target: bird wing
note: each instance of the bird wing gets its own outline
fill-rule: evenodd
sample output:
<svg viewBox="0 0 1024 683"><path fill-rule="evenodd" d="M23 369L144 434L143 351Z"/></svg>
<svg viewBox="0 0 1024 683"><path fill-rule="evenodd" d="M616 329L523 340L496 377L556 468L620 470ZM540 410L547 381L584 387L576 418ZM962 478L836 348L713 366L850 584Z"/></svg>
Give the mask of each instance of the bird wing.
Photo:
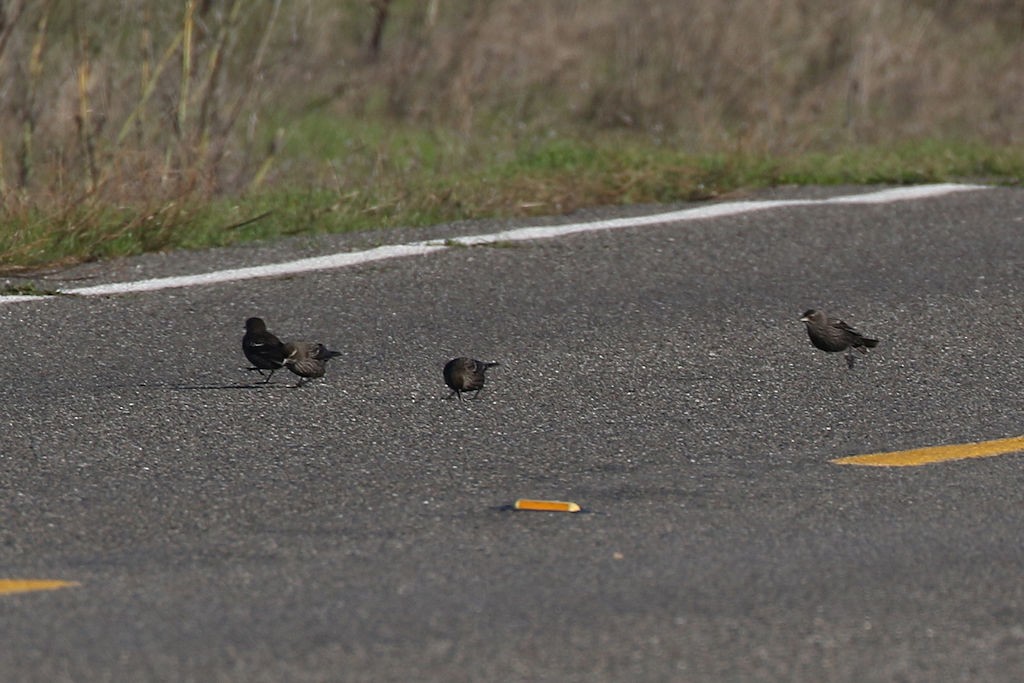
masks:
<svg viewBox="0 0 1024 683"><path fill-rule="evenodd" d="M243 351L248 359L255 364L262 362L273 364L280 368L283 363L284 357L284 347L277 338L272 335L260 335L256 334L244 336L242 344Z"/></svg>
<svg viewBox="0 0 1024 683"><path fill-rule="evenodd" d="M296 360L312 357L315 350L315 345L309 342L301 341L294 341L285 344L285 350L289 358Z"/></svg>
<svg viewBox="0 0 1024 683"><path fill-rule="evenodd" d="M834 318L830 318L829 321L830 325L849 332L856 334L858 334L855 329L846 323L842 320Z"/></svg>
<svg viewBox="0 0 1024 683"><path fill-rule="evenodd" d="M324 376L325 367L323 362L314 358L303 358L296 361L289 363L288 367L293 373L302 377L315 378Z"/></svg>

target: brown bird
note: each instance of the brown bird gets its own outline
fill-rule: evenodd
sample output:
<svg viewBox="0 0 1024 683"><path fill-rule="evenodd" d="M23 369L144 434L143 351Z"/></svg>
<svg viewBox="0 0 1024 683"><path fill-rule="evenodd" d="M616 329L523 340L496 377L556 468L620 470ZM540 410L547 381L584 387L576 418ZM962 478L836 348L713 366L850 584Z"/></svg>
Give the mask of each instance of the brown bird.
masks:
<svg viewBox="0 0 1024 683"><path fill-rule="evenodd" d="M473 399L477 397L485 382L485 372L490 368L501 364L497 362L485 362L466 357L457 357L447 362L443 370L444 381L452 391L447 398L455 396L462 400L461 393L465 391L475 391Z"/></svg>
<svg viewBox="0 0 1024 683"><path fill-rule="evenodd" d="M302 386L305 379L324 377L326 362L332 358L341 355L340 352L329 350L324 344L301 341L285 343L283 347L284 355L283 364L292 372L300 377L296 387Z"/></svg>
<svg viewBox="0 0 1024 683"><path fill-rule="evenodd" d="M867 349L877 346L878 340L865 337L842 320L830 317L823 311L808 309L799 320L805 323L810 340L815 347L827 352L838 352L847 351L846 358L849 369L854 367L853 349L866 355Z"/></svg>
<svg viewBox="0 0 1024 683"><path fill-rule="evenodd" d="M269 382L275 371L283 367L285 358L284 345L275 335L268 331L263 319L256 317L246 319L245 326L246 331L242 341L242 351L253 366L248 370L256 370L263 376L263 370L269 370L270 374L265 376L264 384Z"/></svg>

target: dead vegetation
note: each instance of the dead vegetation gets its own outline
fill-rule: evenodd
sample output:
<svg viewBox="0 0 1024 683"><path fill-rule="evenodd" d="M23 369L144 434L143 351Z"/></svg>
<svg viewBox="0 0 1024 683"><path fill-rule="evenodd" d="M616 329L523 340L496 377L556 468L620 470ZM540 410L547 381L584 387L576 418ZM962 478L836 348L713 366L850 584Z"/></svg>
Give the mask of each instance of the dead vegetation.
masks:
<svg viewBox="0 0 1024 683"><path fill-rule="evenodd" d="M494 149L494 160L553 136L637 135L644 143L685 153L787 156L918 139L969 141L1004 149L1019 147L1024 131L1018 103L1024 80L1024 6L1008 0L920 0L900 4L872 0L750 0L675 2L664 0L570 0L540 3L523 0L247 0L116 3L0 0L0 251L7 262L27 262L63 243L74 259L103 255L101 246L124 241L129 251L170 246L195 206L219 198L320 183L327 169L339 198L355 191L335 160L321 158L315 142L304 148L287 147L311 111L356 121L440 130ZM364 152L374 169L386 164L380 149L355 140L350 159ZM615 201L604 184L594 201Z"/></svg>
<svg viewBox="0 0 1024 683"><path fill-rule="evenodd" d="M471 131L497 117L511 124L629 128L679 139L692 151L708 146L718 149L738 141L761 148L786 151L845 143L874 143L911 136L976 136L996 144L1020 143L1024 124L1016 112L1024 71L1024 6L1013 2L925 1L889 4L878 0L735 0L728 2L691 2L594 0L540 3L513 1L478 3L435 1L410 4L403 16L394 18L379 62L353 71L342 83L337 106L363 114L364 92L377 90L388 104L388 114Z"/></svg>

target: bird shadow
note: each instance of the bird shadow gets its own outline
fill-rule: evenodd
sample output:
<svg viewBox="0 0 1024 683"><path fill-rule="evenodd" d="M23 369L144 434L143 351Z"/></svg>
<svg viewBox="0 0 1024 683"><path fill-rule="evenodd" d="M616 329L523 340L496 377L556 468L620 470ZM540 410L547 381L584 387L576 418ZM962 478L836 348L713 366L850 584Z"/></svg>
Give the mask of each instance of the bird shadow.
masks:
<svg viewBox="0 0 1024 683"><path fill-rule="evenodd" d="M235 383L231 384L176 384L167 386L167 388L178 390L256 390L279 389L288 389L295 388L294 385L278 384L266 384L262 383L250 384Z"/></svg>
<svg viewBox="0 0 1024 683"><path fill-rule="evenodd" d="M294 388L295 384L231 383L144 383L134 384L124 383L122 384L109 384L99 385L103 389L155 389L188 391L233 390L256 390L279 389L289 389Z"/></svg>

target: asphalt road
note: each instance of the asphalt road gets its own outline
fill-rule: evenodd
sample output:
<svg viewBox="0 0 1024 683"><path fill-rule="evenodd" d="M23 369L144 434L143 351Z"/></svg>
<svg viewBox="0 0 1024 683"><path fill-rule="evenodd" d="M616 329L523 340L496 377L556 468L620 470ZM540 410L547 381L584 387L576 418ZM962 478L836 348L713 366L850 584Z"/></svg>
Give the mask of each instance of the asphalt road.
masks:
<svg viewBox="0 0 1024 683"><path fill-rule="evenodd" d="M1024 673L1024 455L1011 455L906 468L860 468L830 464L836 456L1024 435L1024 191L992 189L878 206L817 205L509 245L467 248L294 277L99 298L66 297L0 306L3 401L0 429L0 577L65 579L81 585L55 591L0 596L0 681L1019 681ZM345 353L329 365L326 378L296 391L286 372L258 387L239 350L244 320L260 314L279 335L323 341ZM191 272L269 255L276 259L389 237L384 233L91 265L65 277ZM842 358L812 349L798 316L812 306L836 313L882 343L848 372ZM446 401L440 368L449 357L463 354L500 362L477 401ZM511 512L501 508L521 496L577 501L585 514ZM464 234L495 229L483 222L403 234Z"/></svg>

